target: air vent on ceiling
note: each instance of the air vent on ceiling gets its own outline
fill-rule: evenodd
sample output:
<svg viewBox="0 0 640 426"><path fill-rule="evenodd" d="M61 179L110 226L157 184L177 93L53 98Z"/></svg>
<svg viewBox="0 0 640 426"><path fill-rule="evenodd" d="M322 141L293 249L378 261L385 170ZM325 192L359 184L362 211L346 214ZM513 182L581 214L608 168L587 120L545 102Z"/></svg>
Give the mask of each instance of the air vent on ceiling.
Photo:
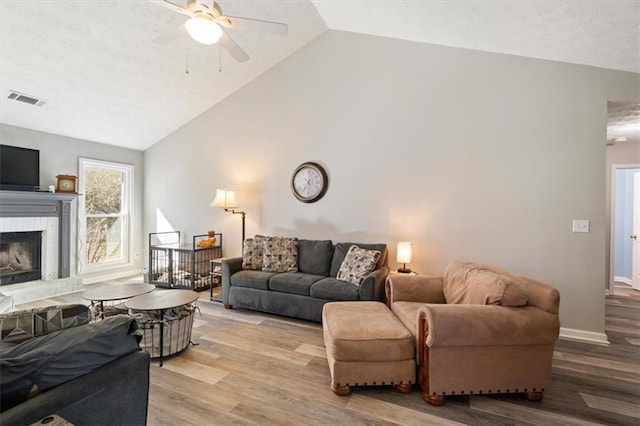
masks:
<svg viewBox="0 0 640 426"><path fill-rule="evenodd" d="M46 101L42 99L39 99L35 97L14 91L10 91L8 97L10 99L36 106L41 107L45 105Z"/></svg>

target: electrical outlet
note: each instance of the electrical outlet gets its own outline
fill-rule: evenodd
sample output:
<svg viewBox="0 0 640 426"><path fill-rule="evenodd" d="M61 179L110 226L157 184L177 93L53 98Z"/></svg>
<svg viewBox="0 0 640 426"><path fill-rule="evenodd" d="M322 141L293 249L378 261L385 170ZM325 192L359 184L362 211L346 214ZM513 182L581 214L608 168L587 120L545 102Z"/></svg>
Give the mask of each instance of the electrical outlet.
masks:
<svg viewBox="0 0 640 426"><path fill-rule="evenodd" d="M589 220L578 220L574 219L573 222L572 228L572 232L577 233L588 233L589 231Z"/></svg>

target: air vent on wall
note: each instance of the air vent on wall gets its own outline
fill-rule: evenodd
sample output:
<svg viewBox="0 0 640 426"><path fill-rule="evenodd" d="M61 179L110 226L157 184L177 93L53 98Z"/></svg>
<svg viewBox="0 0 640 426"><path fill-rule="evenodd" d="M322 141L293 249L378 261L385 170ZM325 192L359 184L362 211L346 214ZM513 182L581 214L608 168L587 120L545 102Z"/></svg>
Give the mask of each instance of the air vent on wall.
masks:
<svg viewBox="0 0 640 426"><path fill-rule="evenodd" d="M40 107L44 106L46 103L46 101L42 99L39 99L35 97L14 91L10 91L8 97L10 99L17 101Z"/></svg>

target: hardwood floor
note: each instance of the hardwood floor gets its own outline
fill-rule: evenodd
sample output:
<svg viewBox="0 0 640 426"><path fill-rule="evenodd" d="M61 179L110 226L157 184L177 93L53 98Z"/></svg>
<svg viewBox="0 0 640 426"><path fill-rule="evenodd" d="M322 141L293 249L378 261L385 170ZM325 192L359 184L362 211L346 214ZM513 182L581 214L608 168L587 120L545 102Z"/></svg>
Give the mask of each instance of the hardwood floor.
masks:
<svg viewBox="0 0 640 426"><path fill-rule="evenodd" d="M530 402L516 395L447 397L444 407L434 407L423 403L417 386L411 394L401 394L389 386L354 387L350 396L335 396L330 388L330 377L323 345L321 325L239 309L225 310L221 303L209 301L208 291L203 291L197 303L201 313L196 314L192 338L198 345L192 346L177 356L165 360L163 368L152 362L148 425L313 425L336 424L363 425L444 425L461 424L484 425L640 425L640 298L612 296L606 298L606 329L611 345L607 347L559 340L555 350L550 384L541 403ZM77 293L37 302L38 306L81 301Z"/></svg>

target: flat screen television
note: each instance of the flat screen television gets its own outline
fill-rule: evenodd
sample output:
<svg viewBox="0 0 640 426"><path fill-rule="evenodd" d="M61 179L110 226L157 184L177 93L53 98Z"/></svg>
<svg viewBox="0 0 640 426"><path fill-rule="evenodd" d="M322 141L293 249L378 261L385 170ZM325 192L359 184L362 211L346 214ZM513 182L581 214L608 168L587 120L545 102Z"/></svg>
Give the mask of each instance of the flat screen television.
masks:
<svg viewBox="0 0 640 426"><path fill-rule="evenodd" d="M6 145L0 145L0 190L28 191L38 191L40 178L39 173L39 150L25 148Z"/></svg>

